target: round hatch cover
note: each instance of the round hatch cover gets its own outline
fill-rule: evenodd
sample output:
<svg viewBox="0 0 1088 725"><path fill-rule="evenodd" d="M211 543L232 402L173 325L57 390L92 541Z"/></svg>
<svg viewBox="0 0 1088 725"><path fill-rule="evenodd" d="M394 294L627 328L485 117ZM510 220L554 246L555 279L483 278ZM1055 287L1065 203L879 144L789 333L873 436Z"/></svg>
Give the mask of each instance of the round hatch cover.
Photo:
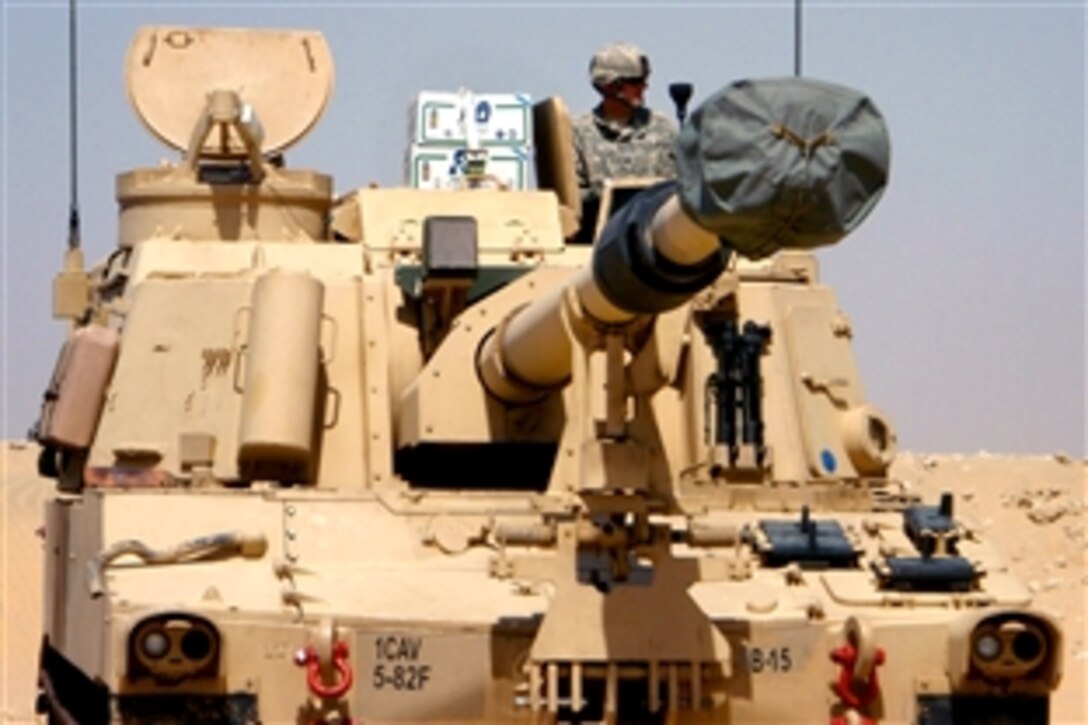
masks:
<svg viewBox="0 0 1088 725"><path fill-rule="evenodd" d="M264 131L263 152L281 151L302 137L320 117L331 93L333 78L333 59L323 35L315 31L292 31L257 29L214 29L171 27L146 27L139 30L131 43L126 61L127 90L134 109L146 127L167 144L183 151L187 148L195 126L204 110L208 93L219 90L236 92L244 103L252 106Z"/></svg>

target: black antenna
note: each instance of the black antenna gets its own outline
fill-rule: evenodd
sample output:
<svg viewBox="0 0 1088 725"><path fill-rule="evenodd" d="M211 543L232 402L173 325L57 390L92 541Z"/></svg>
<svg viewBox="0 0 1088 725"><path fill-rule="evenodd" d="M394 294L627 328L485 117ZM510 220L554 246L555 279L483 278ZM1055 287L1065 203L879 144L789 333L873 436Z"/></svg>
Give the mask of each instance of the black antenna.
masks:
<svg viewBox="0 0 1088 725"><path fill-rule="evenodd" d="M669 85L668 91L672 100L676 107L676 111L678 122L682 126L685 120L687 112L687 106L693 93L693 85L690 83L678 82Z"/></svg>
<svg viewBox="0 0 1088 725"><path fill-rule="evenodd" d="M794 38L795 42L794 55L794 76L799 78L802 74L802 62L801 58L802 46L802 0L795 0L795 19Z"/></svg>
<svg viewBox="0 0 1088 725"><path fill-rule="evenodd" d="M69 88L70 132L70 205L68 239L68 250L77 250L81 247L80 232L80 219L78 203L78 181L77 96L77 54L76 31L76 0L69 0Z"/></svg>

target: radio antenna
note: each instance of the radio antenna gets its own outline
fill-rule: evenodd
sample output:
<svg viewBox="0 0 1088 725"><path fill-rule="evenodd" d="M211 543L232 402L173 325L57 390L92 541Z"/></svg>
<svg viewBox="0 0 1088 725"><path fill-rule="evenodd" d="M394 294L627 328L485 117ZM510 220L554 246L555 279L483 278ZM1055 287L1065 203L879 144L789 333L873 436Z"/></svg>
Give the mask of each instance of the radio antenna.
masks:
<svg viewBox="0 0 1088 725"><path fill-rule="evenodd" d="M78 202L77 95L76 0L69 0L69 107L70 155L70 202L67 247L61 268L54 280L53 315L57 318L68 318L75 323L82 318L87 310L90 294L88 278L84 271L83 252L81 245L80 218Z"/></svg>
<svg viewBox="0 0 1088 725"><path fill-rule="evenodd" d="M802 61L801 57L802 51L802 0L795 0L794 27L794 76L799 78L802 74Z"/></svg>
<svg viewBox="0 0 1088 725"><path fill-rule="evenodd" d="M77 47L76 0L69 0L69 114L70 136L70 199L69 224L67 246L70 251L78 250L81 246L80 219L78 200L78 138L77 107L78 103L77 84Z"/></svg>

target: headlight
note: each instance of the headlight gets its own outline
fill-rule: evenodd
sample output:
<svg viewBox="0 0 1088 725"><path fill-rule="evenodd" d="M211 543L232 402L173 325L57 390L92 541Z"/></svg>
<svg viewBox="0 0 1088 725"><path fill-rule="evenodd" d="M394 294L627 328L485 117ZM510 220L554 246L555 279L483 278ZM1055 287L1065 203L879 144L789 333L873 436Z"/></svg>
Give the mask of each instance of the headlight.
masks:
<svg viewBox="0 0 1088 725"><path fill-rule="evenodd" d="M150 629L143 634L139 642L139 647L145 656L151 659L158 659L164 656L170 648L170 642L168 638L161 630L155 629Z"/></svg>
<svg viewBox="0 0 1088 725"><path fill-rule="evenodd" d="M212 640L208 632L201 629L190 629L183 634L181 639L180 646L182 653L188 658L195 661L199 661L205 659L211 652L213 648Z"/></svg>
<svg viewBox="0 0 1088 725"><path fill-rule="evenodd" d="M987 632L978 637L975 641L974 650L979 659L989 662L994 660L1001 654L1002 646L1001 640L994 634Z"/></svg>
<svg viewBox="0 0 1088 725"><path fill-rule="evenodd" d="M128 677L133 681L149 677L159 683L175 684L184 680L218 676L220 647L220 636L214 624L203 617L186 613L166 613L147 617L136 624L129 636Z"/></svg>
<svg viewBox="0 0 1088 725"><path fill-rule="evenodd" d="M1012 649L1015 656L1022 661L1032 661L1038 658L1044 649L1044 644L1039 633L1032 631L1023 631L1015 634L1012 640Z"/></svg>
<svg viewBox="0 0 1088 725"><path fill-rule="evenodd" d="M1024 677L1043 662L1048 652L1047 638L1042 628L1030 618L1009 617L992 619L981 624L972 635L972 657L979 672L988 679L1010 679Z"/></svg>
<svg viewBox="0 0 1088 725"><path fill-rule="evenodd" d="M1005 695L1046 696L1056 689L1061 679L1063 633L1057 622L1045 613L1015 608L991 608L963 612L949 624L947 672L952 693L968 696L1001 693Z"/></svg>

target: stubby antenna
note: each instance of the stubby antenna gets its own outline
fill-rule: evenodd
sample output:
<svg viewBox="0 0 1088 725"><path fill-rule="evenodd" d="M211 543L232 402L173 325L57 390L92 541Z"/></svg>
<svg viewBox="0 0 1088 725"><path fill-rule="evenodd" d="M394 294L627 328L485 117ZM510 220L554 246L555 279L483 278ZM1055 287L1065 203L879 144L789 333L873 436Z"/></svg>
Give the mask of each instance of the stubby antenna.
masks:
<svg viewBox="0 0 1088 725"><path fill-rule="evenodd" d="M77 76L76 0L69 0L69 80L70 142L70 205L68 239L68 247L70 251L78 250L81 246L80 223L78 200L78 171Z"/></svg>
<svg viewBox="0 0 1088 725"><path fill-rule="evenodd" d="M677 82L669 85L668 91L672 100L676 107L676 112L679 125L683 125L687 112L687 106L693 93L693 85L690 83Z"/></svg>
<svg viewBox="0 0 1088 725"><path fill-rule="evenodd" d="M799 78L802 74L802 0L795 0L794 53L794 76Z"/></svg>

